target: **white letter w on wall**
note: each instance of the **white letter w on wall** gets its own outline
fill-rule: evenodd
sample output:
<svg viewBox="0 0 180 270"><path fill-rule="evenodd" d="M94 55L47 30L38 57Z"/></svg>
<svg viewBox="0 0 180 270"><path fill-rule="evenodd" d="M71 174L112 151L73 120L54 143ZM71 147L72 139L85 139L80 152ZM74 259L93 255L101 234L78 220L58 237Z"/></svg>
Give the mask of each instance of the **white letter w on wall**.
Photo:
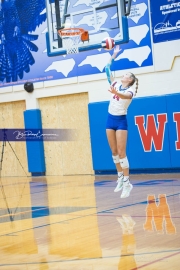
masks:
<svg viewBox="0 0 180 270"><path fill-rule="evenodd" d="M155 119L154 115L147 115L146 128L144 127L145 123L144 116L135 116L135 124L137 125L141 140L143 147L145 152L151 152L152 148L152 143L154 143L155 152L156 151L162 151L163 147L164 138L165 130L165 125L167 121L167 114L158 114L157 116L158 128L156 125Z"/></svg>

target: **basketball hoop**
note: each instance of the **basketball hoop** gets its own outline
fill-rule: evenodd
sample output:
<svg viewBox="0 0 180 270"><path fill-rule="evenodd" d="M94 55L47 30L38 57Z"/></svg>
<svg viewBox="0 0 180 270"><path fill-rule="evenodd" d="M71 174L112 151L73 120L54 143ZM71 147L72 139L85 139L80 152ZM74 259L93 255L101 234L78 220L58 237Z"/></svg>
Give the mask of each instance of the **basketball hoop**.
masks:
<svg viewBox="0 0 180 270"><path fill-rule="evenodd" d="M67 54L71 54L78 53L79 51L78 46L80 42L80 41L84 41L82 42L89 40L89 36L88 32L81 28L65 28L57 31L59 36L62 38L63 46L67 50Z"/></svg>

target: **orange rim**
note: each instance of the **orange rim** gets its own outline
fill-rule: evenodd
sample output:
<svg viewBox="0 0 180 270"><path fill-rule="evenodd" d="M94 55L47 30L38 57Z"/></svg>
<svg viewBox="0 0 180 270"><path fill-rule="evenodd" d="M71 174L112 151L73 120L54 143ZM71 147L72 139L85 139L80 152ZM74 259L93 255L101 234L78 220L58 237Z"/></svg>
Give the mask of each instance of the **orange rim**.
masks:
<svg viewBox="0 0 180 270"><path fill-rule="evenodd" d="M84 31L84 29L80 28L64 28L66 29L58 30L58 34L61 36L72 36L81 35ZM74 32L67 32L70 30L74 30Z"/></svg>

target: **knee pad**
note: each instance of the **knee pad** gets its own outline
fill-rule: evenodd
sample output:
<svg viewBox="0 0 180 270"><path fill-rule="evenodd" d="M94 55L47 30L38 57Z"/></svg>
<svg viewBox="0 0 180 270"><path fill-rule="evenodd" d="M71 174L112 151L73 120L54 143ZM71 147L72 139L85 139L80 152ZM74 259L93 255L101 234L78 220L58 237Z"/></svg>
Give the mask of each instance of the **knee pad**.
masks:
<svg viewBox="0 0 180 270"><path fill-rule="evenodd" d="M129 163L127 157L126 157L122 159L120 159L120 164L123 170L124 169L129 168Z"/></svg>
<svg viewBox="0 0 180 270"><path fill-rule="evenodd" d="M114 163L116 164L120 162L119 155L115 155L117 156L112 156Z"/></svg>

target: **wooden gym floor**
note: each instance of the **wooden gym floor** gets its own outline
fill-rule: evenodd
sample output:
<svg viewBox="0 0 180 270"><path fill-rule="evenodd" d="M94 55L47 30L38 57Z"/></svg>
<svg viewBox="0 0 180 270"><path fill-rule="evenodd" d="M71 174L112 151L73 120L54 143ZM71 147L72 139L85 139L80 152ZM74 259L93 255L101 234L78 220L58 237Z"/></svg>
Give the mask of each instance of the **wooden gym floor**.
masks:
<svg viewBox="0 0 180 270"><path fill-rule="evenodd" d="M158 175L131 175L131 181L134 187L129 198L121 199L120 192L114 194L114 189L116 185L116 175L100 176L77 176L25 178L21 177L1 178L0 203L0 270L44 270L48 269L73 270L133 270L137 269L158 270L180 270L180 174L160 174Z"/></svg>

